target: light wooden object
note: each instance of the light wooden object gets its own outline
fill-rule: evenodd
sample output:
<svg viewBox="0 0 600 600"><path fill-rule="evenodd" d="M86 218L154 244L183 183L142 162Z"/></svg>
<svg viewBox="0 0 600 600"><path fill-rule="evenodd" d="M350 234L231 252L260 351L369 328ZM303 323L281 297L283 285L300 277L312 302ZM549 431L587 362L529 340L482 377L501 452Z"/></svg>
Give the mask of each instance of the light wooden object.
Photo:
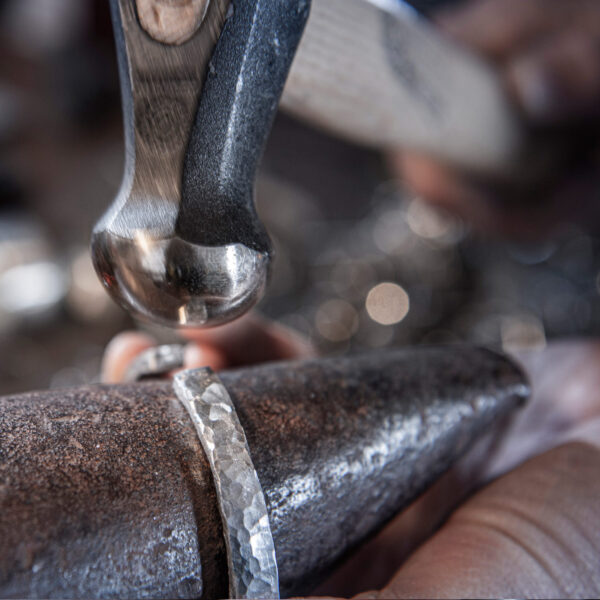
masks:
<svg viewBox="0 0 600 600"><path fill-rule="evenodd" d="M423 18L398 4L377 0L313 0L309 21L289 75L282 99L282 107L289 112L339 136L375 148L411 148L432 154L450 162L481 171L502 174L522 168L525 137L521 123L494 71L475 55L450 40Z"/></svg>
<svg viewBox="0 0 600 600"><path fill-rule="evenodd" d="M146 32L154 39L165 44L178 45L182 44L191 38L200 26L205 16L210 0L136 0L139 22Z"/></svg>

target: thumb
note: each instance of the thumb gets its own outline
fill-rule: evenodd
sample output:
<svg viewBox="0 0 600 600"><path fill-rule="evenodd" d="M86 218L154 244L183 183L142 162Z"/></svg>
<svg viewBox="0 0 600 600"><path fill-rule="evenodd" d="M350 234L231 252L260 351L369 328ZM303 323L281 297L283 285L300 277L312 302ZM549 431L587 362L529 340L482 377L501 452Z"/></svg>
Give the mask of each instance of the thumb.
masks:
<svg viewBox="0 0 600 600"><path fill-rule="evenodd" d="M597 597L600 593L600 572L597 565L600 552L600 513L597 500L600 494L600 450L591 444L577 442L561 446L533 459L485 488L457 510L442 529L416 552L377 597L394 598L472 598L525 597L536 598ZM600 421L596 421L594 440L600 441ZM374 597L372 593L360 597Z"/></svg>

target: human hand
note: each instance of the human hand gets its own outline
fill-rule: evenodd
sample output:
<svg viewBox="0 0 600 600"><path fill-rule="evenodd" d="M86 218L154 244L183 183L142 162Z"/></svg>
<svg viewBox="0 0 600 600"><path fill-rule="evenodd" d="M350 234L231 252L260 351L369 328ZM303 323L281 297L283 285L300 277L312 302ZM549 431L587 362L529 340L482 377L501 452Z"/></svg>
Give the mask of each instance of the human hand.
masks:
<svg viewBox="0 0 600 600"><path fill-rule="evenodd" d="M533 136L542 140L551 137L564 141L558 169L549 172L541 187L523 190L518 183L486 181L429 157L410 152L400 152L391 157L393 167L400 172L406 184L420 196L470 221L480 230L524 237L536 236L550 232L561 222L598 223L597 193L600 188L600 164L598 157L600 114L600 3L595 0L471 0L458 8L440 14L438 20L441 27L457 40L489 60L499 72L509 94L515 102Z"/></svg>
<svg viewBox="0 0 600 600"><path fill-rule="evenodd" d="M600 548L600 534L597 498L600 491L600 453L598 444L571 443L561 446L534 458L487 486L455 510L445 524L412 555L379 592L359 594L361 598L575 598L598 597L600 586L598 559ZM595 440L599 439L600 429L596 423Z"/></svg>
<svg viewBox="0 0 600 600"><path fill-rule="evenodd" d="M226 368L279 360L309 358L315 353L309 342L291 329L260 317L255 313L251 313L231 323L214 329L198 330L183 330L182 335L188 340L184 354L184 368L192 368L208 366L216 371ZM117 383L122 381L129 366L135 357L145 350L157 345L157 340L147 334L135 331L126 331L116 336L107 346L103 360L101 375L102 382Z"/></svg>

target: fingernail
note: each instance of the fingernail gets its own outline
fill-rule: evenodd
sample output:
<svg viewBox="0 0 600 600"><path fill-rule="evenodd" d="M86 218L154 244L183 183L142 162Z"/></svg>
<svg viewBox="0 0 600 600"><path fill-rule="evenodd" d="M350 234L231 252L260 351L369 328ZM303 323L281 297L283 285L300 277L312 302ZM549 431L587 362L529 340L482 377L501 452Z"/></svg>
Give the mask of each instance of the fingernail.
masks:
<svg viewBox="0 0 600 600"><path fill-rule="evenodd" d="M219 370L225 367L225 360L223 355L221 352L210 346L200 345L196 343L191 343L186 345L184 352L184 363L186 368L194 368L209 367L215 370Z"/></svg>
<svg viewBox="0 0 600 600"><path fill-rule="evenodd" d="M546 71L534 61L522 60L512 65L510 69L510 78L515 92L522 108L528 116L536 120L546 120L559 117L562 111L564 103L562 95Z"/></svg>
<svg viewBox="0 0 600 600"><path fill-rule="evenodd" d="M117 383L121 380L130 362L142 351L156 344L156 340L150 336L140 332L123 332L114 337L106 347L101 368L101 381L104 383Z"/></svg>

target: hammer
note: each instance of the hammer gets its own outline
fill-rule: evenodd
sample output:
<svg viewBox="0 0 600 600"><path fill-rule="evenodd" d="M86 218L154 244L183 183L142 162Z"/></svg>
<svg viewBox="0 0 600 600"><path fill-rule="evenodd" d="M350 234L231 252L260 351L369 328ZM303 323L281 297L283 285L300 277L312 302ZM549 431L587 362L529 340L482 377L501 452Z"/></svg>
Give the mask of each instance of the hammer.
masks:
<svg viewBox="0 0 600 600"><path fill-rule="evenodd" d="M92 251L95 267L105 287L119 304L139 318L173 327L215 326L236 318L253 306L264 292L273 251L267 234L256 213L253 201L255 174L291 67L282 104L293 113L361 143L391 146L402 144L432 152L452 162L475 170L504 175L520 164L527 143L524 131L493 72L481 61L444 38L410 6L397 0L313 0L313 14L292 68L292 62L309 15L309 0L111 0L122 92L126 148L125 174L118 196L93 230Z"/></svg>

